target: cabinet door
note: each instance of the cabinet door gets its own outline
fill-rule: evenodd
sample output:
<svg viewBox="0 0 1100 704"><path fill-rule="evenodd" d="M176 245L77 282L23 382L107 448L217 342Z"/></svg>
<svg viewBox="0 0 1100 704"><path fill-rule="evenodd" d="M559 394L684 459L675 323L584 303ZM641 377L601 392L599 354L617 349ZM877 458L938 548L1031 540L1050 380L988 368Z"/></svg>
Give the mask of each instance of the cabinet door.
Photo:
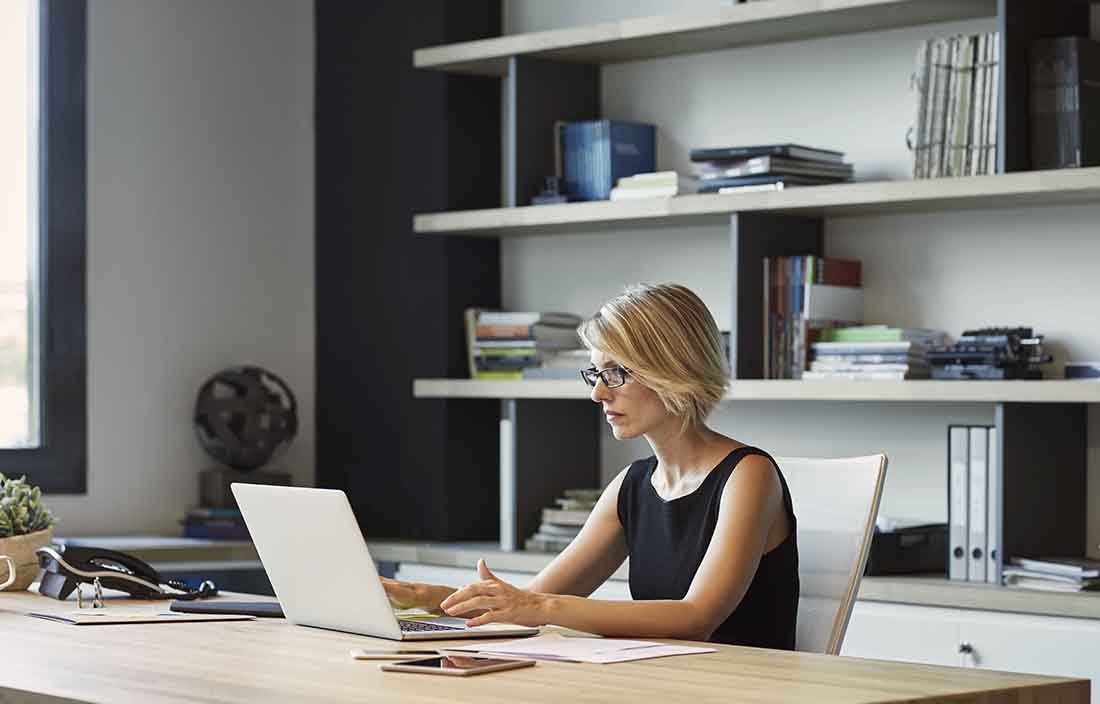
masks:
<svg viewBox="0 0 1100 704"><path fill-rule="evenodd" d="M412 563L400 563L394 577L401 580L458 587L477 580L476 570L468 568L445 567ZM631 598L627 581L609 580L594 591L591 598L615 600L627 600ZM533 579L535 575L531 573L493 570L498 577L520 588L525 588Z"/></svg>
<svg viewBox="0 0 1100 704"><path fill-rule="evenodd" d="M903 661L938 665L955 666L960 665L958 612L954 610L886 603L856 601L841 649L841 655L875 659Z"/></svg>
<svg viewBox="0 0 1100 704"><path fill-rule="evenodd" d="M1091 697L1092 704L1100 704L1100 622L1094 620L967 611L960 624L961 643L969 644L971 652L970 664L980 668L1024 673L1087 678L1092 680Z"/></svg>

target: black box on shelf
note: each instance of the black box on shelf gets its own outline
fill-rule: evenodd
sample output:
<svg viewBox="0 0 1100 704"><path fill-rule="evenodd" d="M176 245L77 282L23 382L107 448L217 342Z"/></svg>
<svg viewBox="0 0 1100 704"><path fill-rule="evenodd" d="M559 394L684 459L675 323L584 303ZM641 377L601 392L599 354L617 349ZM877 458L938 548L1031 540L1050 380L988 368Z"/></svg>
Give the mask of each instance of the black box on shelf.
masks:
<svg viewBox="0 0 1100 704"><path fill-rule="evenodd" d="M947 536L947 523L913 526L886 532L875 530L864 575L873 576L925 573L935 573L946 574Z"/></svg>

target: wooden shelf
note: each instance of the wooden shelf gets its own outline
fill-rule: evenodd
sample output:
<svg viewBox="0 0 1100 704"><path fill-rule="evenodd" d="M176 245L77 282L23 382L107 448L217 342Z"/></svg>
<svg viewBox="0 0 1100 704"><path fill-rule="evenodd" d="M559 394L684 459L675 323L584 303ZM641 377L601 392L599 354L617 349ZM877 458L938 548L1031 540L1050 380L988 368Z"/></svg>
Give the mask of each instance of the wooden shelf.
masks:
<svg viewBox="0 0 1100 704"><path fill-rule="evenodd" d="M613 63L861 32L996 15L996 0L771 0L682 15L645 17L585 26L508 36L419 49L413 53L414 67L478 75L505 76L510 56L533 56L567 62L594 64Z"/></svg>
<svg viewBox="0 0 1100 704"><path fill-rule="evenodd" d="M1013 381L908 381L886 382L856 381L742 380L734 380L726 394L725 401L836 401L859 402L966 402L985 403L1008 402L1031 403L1100 403L1100 382L1084 380ZM414 398L552 399L565 400L583 400L589 397L588 390L578 377L577 381L488 381L461 379L414 379L413 392Z"/></svg>
<svg viewBox="0 0 1100 704"><path fill-rule="evenodd" d="M415 233L496 236L538 235L639 226L674 226L688 224L726 224L732 212L767 212L816 216L820 217L910 213L993 208L1051 206L1100 202L1100 167L1089 168L1023 172L998 175L887 182L860 182L797 188L784 191L732 194L697 194L629 201L601 201L434 213L415 215L413 227Z"/></svg>

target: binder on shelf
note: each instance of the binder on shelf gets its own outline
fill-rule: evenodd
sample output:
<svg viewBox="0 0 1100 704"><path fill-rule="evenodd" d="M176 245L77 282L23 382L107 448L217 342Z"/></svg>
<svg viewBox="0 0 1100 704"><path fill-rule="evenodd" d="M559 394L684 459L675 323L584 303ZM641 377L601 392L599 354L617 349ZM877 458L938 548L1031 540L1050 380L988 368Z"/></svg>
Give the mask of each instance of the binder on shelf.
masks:
<svg viewBox="0 0 1100 704"><path fill-rule="evenodd" d="M967 580L968 576L969 502L968 498L969 480L969 429L965 426L948 426L948 433L948 577L953 580Z"/></svg>
<svg viewBox="0 0 1100 704"><path fill-rule="evenodd" d="M988 441L988 428L982 427L969 427L969 549L968 582L986 582L987 569L986 551L988 471L987 457Z"/></svg>
<svg viewBox="0 0 1100 704"><path fill-rule="evenodd" d="M996 426L988 429L987 474L987 499L986 558L986 582L1000 585L1003 566L1003 558L1001 548L1003 504L1003 470L999 459L1000 451Z"/></svg>

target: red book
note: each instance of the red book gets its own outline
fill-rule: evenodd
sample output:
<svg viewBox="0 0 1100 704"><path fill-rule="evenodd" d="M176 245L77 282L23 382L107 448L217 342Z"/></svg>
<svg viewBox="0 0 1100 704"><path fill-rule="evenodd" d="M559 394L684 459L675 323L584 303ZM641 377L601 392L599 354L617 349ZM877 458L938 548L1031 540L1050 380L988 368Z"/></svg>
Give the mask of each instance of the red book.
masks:
<svg viewBox="0 0 1100 704"><path fill-rule="evenodd" d="M480 339L527 339L531 338L531 330L530 326L524 325L506 325L478 324L476 328L476 337Z"/></svg>
<svg viewBox="0 0 1100 704"><path fill-rule="evenodd" d="M846 260L827 258L821 258L818 262L816 283L830 285L857 287L861 287L861 262L857 260Z"/></svg>

